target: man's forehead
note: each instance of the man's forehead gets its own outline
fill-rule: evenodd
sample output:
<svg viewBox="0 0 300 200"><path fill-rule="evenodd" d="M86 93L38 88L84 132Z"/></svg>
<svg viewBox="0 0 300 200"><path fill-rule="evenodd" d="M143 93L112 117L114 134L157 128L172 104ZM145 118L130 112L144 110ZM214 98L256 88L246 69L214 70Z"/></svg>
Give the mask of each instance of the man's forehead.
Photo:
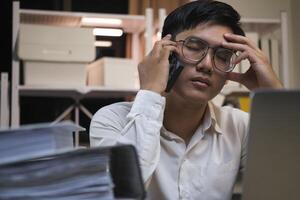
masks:
<svg viewBox="0 0 300 200"><path fill-rule="evenodd" d="M220 46L225 39L223 35L226 33L232 33L232 31L229 27L221 25L205 24L199 24L194 28L183 31L177 34L176 39L177 40L183 40L189 37L200 38L198 39L204 40L213 46Z"/></svg>

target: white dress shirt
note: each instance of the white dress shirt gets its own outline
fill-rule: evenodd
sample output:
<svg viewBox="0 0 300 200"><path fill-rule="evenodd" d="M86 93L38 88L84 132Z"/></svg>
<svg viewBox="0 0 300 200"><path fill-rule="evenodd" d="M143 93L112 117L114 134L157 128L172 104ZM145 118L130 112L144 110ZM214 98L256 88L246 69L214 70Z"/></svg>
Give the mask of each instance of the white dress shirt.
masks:
<svg viewBox="0 0 300 200"><path fill-rule="evenodd" d="M164 199L174 200L178 199L213 200L227 200L231 198L233 188L238 171L244 167L246 152L247 136L248 114L240 110L229 107L217 107L211 103L207 104L209 109L206 110L203 123L198 128L187 146L183 139L165 129L162 124L165 104L165 98L156 93L144 90L140 90L135 98L134 102L125 102L117 103L101 108L94 116L91 122L90 129L90 138L91 146L105 146L119 144L133 144L137 149L143 176L147 191L147 199L163 200Z"/></svg>

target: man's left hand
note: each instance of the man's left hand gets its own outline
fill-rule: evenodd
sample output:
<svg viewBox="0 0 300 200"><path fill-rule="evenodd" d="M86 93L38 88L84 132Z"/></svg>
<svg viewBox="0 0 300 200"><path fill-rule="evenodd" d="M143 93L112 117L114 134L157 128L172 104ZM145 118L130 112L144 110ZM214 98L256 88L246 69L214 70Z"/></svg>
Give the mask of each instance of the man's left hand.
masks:
<svg viewBox="0 0 300 200"><path fill-rule="evenodd" d="M222 43L223 47L235 50L241 52L235 61L235 64L237 64L243 60L248 59L250 63L250 67L246 73L240 74L242 73L230 72L228 74L228 79L242 84L251 90L258 88L278 88L278 89L283 87L281 83L275 73L266 55L255 45L253 41L246 37L233 34L227 33L223 35L226 40L227 41Z"/></svg>

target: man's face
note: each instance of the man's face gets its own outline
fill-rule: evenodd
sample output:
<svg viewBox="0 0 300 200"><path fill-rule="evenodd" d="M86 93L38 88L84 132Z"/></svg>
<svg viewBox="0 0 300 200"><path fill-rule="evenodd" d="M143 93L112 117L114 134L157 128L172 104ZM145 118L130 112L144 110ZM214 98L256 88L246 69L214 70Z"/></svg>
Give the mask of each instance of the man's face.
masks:
<svg viewBox="0 0 300 200"><path fill-rule="evenodd" d="M169 96L179 96L184 99L199 103L205 103L210 100L218 94L224 85L226 81L226 73L220 71L214 68L214 65L212 60L213 54L213 49L210 48L207 54L202 61L197 64L188 64L184 63L184 68L177 80ZM225 41L223 35L226 33L232 33L231 29L225 26L217 25L200 24L196 28L189 30L184 31L180 33L176 36L176 41L183 40L189 37L198 38L207 42L210 47L216 47L221 46L222 42ZM184 60L183 56L180 52L179 56L181 60ZM178 49L181 49L182 44L178 44Z"/></svg>

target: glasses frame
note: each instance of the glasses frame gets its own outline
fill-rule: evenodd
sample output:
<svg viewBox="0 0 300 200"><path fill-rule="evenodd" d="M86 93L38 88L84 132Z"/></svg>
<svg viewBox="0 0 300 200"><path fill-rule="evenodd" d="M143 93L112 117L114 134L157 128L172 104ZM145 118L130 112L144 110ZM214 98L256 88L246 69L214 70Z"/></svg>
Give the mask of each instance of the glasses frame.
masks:
<svg viewBox="0 0 300 200"><path fill-rule="evenodd" d="M199 38L196 39L202 42L206 45L205 53L201 59L197 60L191 59L186 57L184 54L183 50L184 44L192 38L194 37L187 37L186 39L182 40L174 41L177 43L182 43L181 50L182 56L183 54L184 59L192 63L193 64L197 65L206 57L208 52L209 52L209 49L212 49L213 51L213 55L211 59L214 68L222 72L228 73L229 72L233 71L236 65L231 66L229 70L223 70L217 67L215 63L215 57L217 50L221 48L222 47L216 47L209 45L210 44L206 41ZM236 52L230 49L224 48L221 49L225 49L231 52L237 57L237 56Z"/></svg>

